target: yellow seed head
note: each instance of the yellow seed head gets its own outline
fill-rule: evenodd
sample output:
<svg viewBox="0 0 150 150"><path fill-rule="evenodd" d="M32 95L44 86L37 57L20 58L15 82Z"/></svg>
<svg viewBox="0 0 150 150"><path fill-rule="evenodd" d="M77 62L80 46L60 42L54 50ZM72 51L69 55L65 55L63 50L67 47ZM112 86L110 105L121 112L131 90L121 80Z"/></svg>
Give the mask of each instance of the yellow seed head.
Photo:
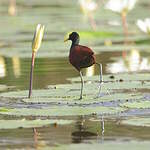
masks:
<svg viewBox="0 0 150 150"><path fill-rule="evenodd" d="M33 52L37 52L40 47L44 33L44 27L45 29L44 25L38 24L36 28L36 31L35 31L32 43L32 50Z"/></svg>

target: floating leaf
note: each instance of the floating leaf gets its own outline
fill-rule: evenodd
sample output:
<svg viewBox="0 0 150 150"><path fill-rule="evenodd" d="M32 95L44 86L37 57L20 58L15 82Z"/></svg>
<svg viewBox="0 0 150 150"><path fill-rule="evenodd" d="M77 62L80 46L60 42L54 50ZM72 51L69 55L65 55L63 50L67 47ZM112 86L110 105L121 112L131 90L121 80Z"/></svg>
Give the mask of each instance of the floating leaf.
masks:
<svg viewBox="0 0 150 150"><path fill-rule="evenodd" d="M120 82L118 81L122 80L122 82L127 81L150 81L150 73L117 73L119 74L115 74L111 75L112 74L107 75L103 75L104 81L112 81L112 82L116 81ZM84 76L84 80L87 81L99 81L99 76L92 76L90 77ZM80 77L77 77L73 78L69 78L67 79L73 82L80 82L81 78L80 80Z"/></svg>
<svg viewBox="0 0 150 150"><path fill-rule="evenodd" d="M102 102L102 103L105 102L111 102L109 101L113 102L122 101L131 100L135 100L143 98L144 97L140 94L138 94L134 95L136 94L120 93L116 93L112 94L109 94L98 97L98 95L86 95L86 96L84 95L82 100L79 100L79 96L61 97L52 97L54 98L50 97L51 98L45 97L47 98L43 97L33 97L29 99L27 98L25 99L24 97L23 101L29 103L53 103L60 104L75 105L80 104L84 105L91 104L96 104Z"/></svg>
<svg viewBox="0 0 150 150"><path fill-rule="evenodd" d="M23 128L30 128L37 127L48 126L53 124L57 124L62 125L69 124L73 122L72 120L39 120L41 119L33 120L27 120L24 119L20 120L0 120L0 129L8 129Z"/></svg>
<svg viewBox="0 0 150 150"><path fill-rule="evenodd" d="M104 106L90 107L89 105L89 107L71 106L52 106L54 107L49 107L38 109L31 108L33 109L25 108L20 109L18 108L11 109L7 112L0 112L0 114L8 115L21 116L75 116L84 115L101 114L114 114L119 113L125 110L124 108L112 107L102 107Z"/></svg>
<svg viewBox="0 0 150 150"><path fill-rule="evenodd" d="M0 86L0 91L6 91L6 90L14 88L14 86L1 85Z"/></svg>
<svg viewBox="0 0 150 150"><path fill-rule="evenodd" d="M150 101L143 101L141 98L141 101L135 102L128 102L121 104L120 105L120 106L132 109L145 109L150 108Z"/></svg>
<svg viewBox="0 0 150 150"><path fill-rule="evenodd" d="M100 37L102 38L107 37L113 37L118 35L114 32L102 31L80 31L79 34L82 38L89 39L95 38L93 39Z"/></svg>
<svg viewBox="0 0 150 150"><path fill-rule="evenodd" d="M0 112L9 112L9 109L5 108L1 107L3 108L0 108Z"/></svg>
<svg viewBox="0 0 150 150"><path fill-rule="evenodd" d="M99 97L98 95L99 89L98 84L94 83L90 84L85 84L85 87L83 93L83 99L81 100L79 100L80 88L80 83L68 84L56 85L47 87L50 89L37 90L33 90L33 96L29 99L27 98L28 92L29 91L22 91L2 93L1 92L0 96L4 98L10 98L19 99L25 102L32 103L46 103L65 104L91 104L109 101L115 101L122 100L122 101L134 99L134 100L138 99L143 98L142 94L138 93L136 93L136 95L131 92L130 93L118 92L112 92L112 90L117 89L121 89L121 90L125 89L134 88L138 85L138 87L140 87L140 83L138 84L133 84L127 83L129 84L121 83L120 82L114 83L110 82L102 85L101 95Z"/></svg>
<svg viewBox="0 0 150 150"><path fill-rule="evenodd" d="M136 126L143 126L150 127L150 118L143 118L135 117L137 118L133 118L121 121L122 124L124 124Z"/></svg>
<svg viewBox="0 0 150 150"><path fill-rule="evenodd" d="M97 143L83 143L63 145L59 145L56 147L50 147L51 148L54 150L75 150L80 149L85 150L89 149L90 150L97 150L101 149L106 150L121 150L119 149L124 150L130 149L139 150L145 150L149 149L150 142L142 141L135 141L119 142L121 141L117 142L116 141L114 142L109 142L105 141L107 142ZM44 150L48 150L50 148L48 147L46 148L45 146Z"/></svg>

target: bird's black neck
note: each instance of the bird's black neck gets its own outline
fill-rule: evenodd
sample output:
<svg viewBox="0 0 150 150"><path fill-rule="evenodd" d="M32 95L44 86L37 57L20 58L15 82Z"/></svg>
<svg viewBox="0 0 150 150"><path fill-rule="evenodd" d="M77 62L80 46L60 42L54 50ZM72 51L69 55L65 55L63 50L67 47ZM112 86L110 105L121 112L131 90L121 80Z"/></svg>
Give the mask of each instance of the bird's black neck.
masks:
<svg viewBox="0 0 150 150"><path fill-rule="evenodd" d="M78 38L72 41L72 43L71 48L75 46L75 45L79 45L79 40L81 39Z"/></svg>

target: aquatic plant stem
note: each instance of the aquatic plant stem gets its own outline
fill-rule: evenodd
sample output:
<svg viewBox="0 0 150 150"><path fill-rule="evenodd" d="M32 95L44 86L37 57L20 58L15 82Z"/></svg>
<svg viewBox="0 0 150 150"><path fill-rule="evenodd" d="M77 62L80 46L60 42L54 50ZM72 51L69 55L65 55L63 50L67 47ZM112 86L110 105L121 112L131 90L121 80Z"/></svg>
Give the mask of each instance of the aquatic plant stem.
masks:
<svg viewBox="0 0 150 150"><path fill-rule="evenodd" d="M96 24L94 19L91 13L88 13L89 23L90 21L91 26L94 31L96 30Z"/></svg>
<svg viewBox="0 0 150 150"><path fill-rule="evenodd" d="M32 54L32 60L31 65L30 78L29 91L28 99L29 98L30 98L32 94L32 88L33 76L34 64L35 60L35 56L36 52L33 51Z"/></svg>
<svg viewBox="0 0 150 150"><path fill-rule="evenodd" d="M128 36L128 29L127 20L126 16L127 14L124 10L121 14L122 18L122 22L124 33L125 38L124 43L125 44L129 43L128 42L127 38ZM125 58L126 57L126 53L125 49L122 53L123 58Z"/></svg>
<svg viewBox="0 0 150 150"><path fill-rule="evenodd" d="M123 28L125 37L126 39L128 35L128 29L126 16L126 12L123 12L121 13L122 19Z"/></svg>

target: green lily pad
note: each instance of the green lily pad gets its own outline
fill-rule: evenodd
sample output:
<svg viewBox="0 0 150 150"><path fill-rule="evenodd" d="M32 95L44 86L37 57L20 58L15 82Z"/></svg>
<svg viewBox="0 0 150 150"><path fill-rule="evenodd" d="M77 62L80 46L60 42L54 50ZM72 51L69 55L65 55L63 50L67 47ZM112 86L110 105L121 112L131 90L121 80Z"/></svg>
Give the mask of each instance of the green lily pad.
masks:
<svg viewBox="0 0 150 150"><path fill-rule="evenodd" d="M69 97L65 96L67 97L52 97L54 98L50 97L49 98L47 97L33 97L29 99L27 98L21 99L25 102L30 103L48 103L65 104L73 104L71 105L76 104L74 105L80 104L84 105L89 104L93 104L101 102L111 102L109 101L113 102L130 100L137 100L143 98L143 97L140 93L134 94L130 93L132 94L124 93L115 93L113 94L109 94L97 97L99 96L97 95L87 95L83 96L83 99L82 100L78 100L79 96L78 97L76 96L72 97L74 96Z"/></svg>
<svg viewBox="0 0 150 150"><path fill-rule="evenodd" d="M131 150L131 149L138 150L145 150L149 149L150 142L144 141L132 141L122 142L118 142L114 141L116 142L111 142L95 143L90 143L92 144L87 143L73 144L63 145L59 145L56 147L51 148L54 150L75 150L79 149L86 150L86 149L93 150L97 150L101 149L106 150L128 150L126 149ZM45 147L44 150L48 150L49 148L50 147Z"/></svg>
<svg viewBox="0 0 150 150"><path fill-rule="evenodd" d="M150 127L150 118L143 118L135 117L137 118L133 118L121 121L122 124L132 125L135 126L141 126Z"/></svg>
<svg viewBox="0 0 150 150"><path fill-rule="evenodd" d="M15 88L14 87L14 86L0 85L0 86L0 91L5 91L11 89Z"/></svg>
<svg viewBox="0 0 150 150"><path fill-rule="evenodd" d="M39 127L48 126L53 124L57 124L61 125L70 124L74 121L70 120L39 120L41 119L33 120L29 120L24 119L20 120L0 120L0 129L8 129L23 128L28 128Z"/></svg>
<svg viewBox="0 0 150 150"><path fill-rule="evenodd" d="M103 75L103 80L106 81L113 81L111 82L116 81L120 81L118 80L122 79L122 81L150 81L150 77L149 79L150 73L119 73L121 74L116 74L110 75L112 74L107 75ZM87 81L99 81L99 76L92 76L90 77L84 76L84 80ZM80 80L80 77L77 77L73 78L68 78L69 81L76 82L80 82L81 78Z"/></svg>
<svg viewBox="0 0 150 150"><path fill-rule="evenodd" d="M68 99L69 98L73 98L78 99L78 98L80 94L80 90L81 84L79 83L75 84L71 84L57 85L47 87L50 89L43 89L37 90L33 90L33 97L37 97L54 98L64 98ZM1 97L10 98L27 98L28 94L28 91L26 90L24 91L17 91L2 93L0 95ZM86 95L94 95L93 91L94 92L97 93L98 91L98 85L96 84L85 84L85 86L84 91Z"/></svg>
<svg viewBox="0 0 150 150"><path fill-rule="evenodd" d="M94 107L88 106L90 107L71 106L52 106L54 107L49 107L38 109L31 108L33 109L25 108L20 108L8 109L8 111L0 111L0 114L16 116L78 116L82 115L103 114L116 114L121 112L125 110L124 108L114 107L106 107L100 106Z"/></svg>
<svg viewBox="0 0 150 150"><path fill-rule="evenodd" d="M141 101L136 101L138 102L134 101L136 102L127 102L119 105L122 107L125 107L131 109L145 109L150 108L150 101L142 101L142 98Z"/></svg>
<svg viewBox="0 0 150 150"><path fill-rule="evenodd" d="M118 35L114 32L102 31L79 31L79 34L82 38L89 39L95 38L93 39L100 37L104 38L105 36L105 38L108 37L113 37Z"/></svg>
<svg viewBox="0 0 150 150"><path fill-rule="evenodd" d="M80 88L81 84L80 83L68 84L63 84L51 86L48 86L48 89L37 90L33 90L32 97L29 99L27 98L28 94L28 90L22 91L16 91L4 93L0 93L0 97L13 99L16 100L16 99L21 100L25 102L32 103L47 103L66 104L92 104L100 102L113 101L122 100L122 101L134 99L135 100L143 98L143 95L139 93L133 94L132 90L128 93L120 92L116 91L116 92L113 90L117 90L132 89L136 87L141 88L143 88L143 87L140 82L135 82L134 84L129 82L128 83L124 82L118 82L112 83L114 82L108 82L110 83L105 83L102 85L101 94L102 95L98 96L99 88L97 83L86 83L83 92L83 99L79 101L80 92ZM149 86L144 86L144 88L145 88Z"/></svg>

